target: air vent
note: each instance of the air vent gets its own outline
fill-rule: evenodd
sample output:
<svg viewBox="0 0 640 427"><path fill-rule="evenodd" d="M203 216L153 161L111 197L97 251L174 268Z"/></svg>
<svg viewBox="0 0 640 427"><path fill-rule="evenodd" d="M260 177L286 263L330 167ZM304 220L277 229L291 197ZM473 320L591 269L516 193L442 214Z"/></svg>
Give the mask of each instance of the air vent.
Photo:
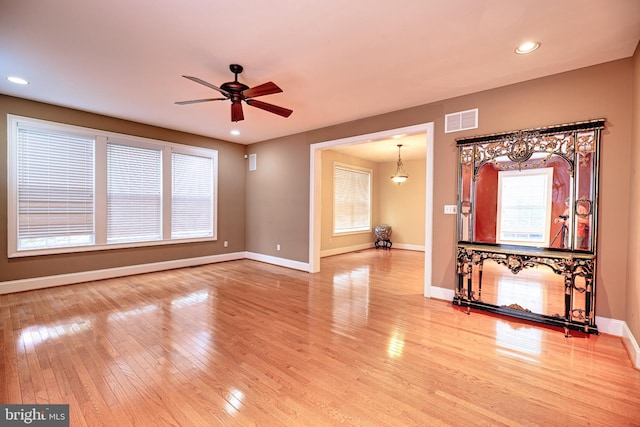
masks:
<svg viewBox="0 0 640 427"><path fill-rule="evenodd" d="M448 133L478 128L478 109L473 109L454 113L446 114L445 117L445 133Z"/></svg>
<svg viewBox="0 0 640 427"><path fill-rule="evenodd" d="M251 171L255 171L257 168L257 154L250 154L249 157L249 170Z"/></svg>

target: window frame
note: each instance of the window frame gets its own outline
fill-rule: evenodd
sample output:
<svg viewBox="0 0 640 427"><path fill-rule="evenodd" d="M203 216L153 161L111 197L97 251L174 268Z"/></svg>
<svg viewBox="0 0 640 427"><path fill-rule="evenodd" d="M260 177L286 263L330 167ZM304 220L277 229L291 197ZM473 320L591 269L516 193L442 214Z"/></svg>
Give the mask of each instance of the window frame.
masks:
<svg viewBox="0 0 640 427"><path fill-rule="evenodd" d="M211 241L217 241L218 209L218 150L192 146L66 124L16 115L7 114L7 245L8 258L12 258L56 254L74 253L137 247L158 246L185 243ZM26 125L44 130L90 136L95 138L94 157L94 243L90 245L57 247L40 249L18 250L18 128L21 123ZM162 238L158 240L120 243L107 243L107 145L109 141L119 144L161 149L162 174L161 201L161 228ZM210 158L213 166L212 181L212 216L212 236L171 239L171 200L172 150L181 153Z"/></svg>
<svg viewBox="0 0 640 427"><path fill-rule="evenodd" d="M117 139L108 137L106 143L109 154L109 146L147 150L158 153L157 166L152 172L159 174L154 176L159 180L155 184L158 186L153 189L158 192L157 197L158 201L157 216L153 219L158 222L153 236L146 236L147 238L143 240L131 240L131 235L117 237L109 235L109 229L110 222L116 227L120 228L120 221L115 221L109 221L110 206L109 202L112 195L109 191L109 182L112 177L110 173L109 163L110 155L107 154L106 162L107 175L105 176L107 188L106 200L107 206L107 211L105 216L107 220L107 238L104 243L111 245L126 243L150 242L162 240L163 234L162 230L163 192L163 174L164 170L163 159L164 153L162 148L153 144L133 142L122 139ZM113 168L125 165L128 169L131 165L118 158ZM126 215L124 219L125 227L128 231L130 226L127 222L136 222L131 219L131 215ZM125 189L130 190L131 175L124 176L127 182ZM113 169L115 179L119 178L119 169ZM148 166L145 164L139 165L141 169ZM134 206L140 206L140 204L135 203ZM133 201L138 202L135 198ZM117 207L117 202L114 207Z"/></svg>
<svg viewBox="0 0 640 427"><path fill-rule="evenodd" d="M355 234L371 233L372 229L372 215L373 193L373 170L368 168L356 166L338 162L334 162L333 169L333 179L332 183L333 187L332 196L332 205L333 215L332 234L334 237ZM368 212L368 223L367 227L353 228L349 230L341 231L336 231L336 170L339 169L360 173L364 173L368 175L369 186L368 203L369 201Z"/></svg>
<svg viewBox="0 0 640 427"><path fill-rule="evenodd" d="M217 197L218 193L217 184L217 156L215 159L210 157L208 154L210 150L204 149L198 149L190 147L185 148L184 146L177 147L172 147L168 161L171 165L171 176L169 177L171 185L169 186L170 190L167 196L171 205L173 202L173 164L174 154L206 158L211 158L211 165L212 181L211 186L212 198L210 207L213 215L211 227L212 227L212 236L207 236L215 239L217 232ZM206 237L172 237L174 232L173 227L173 211L170 210L166 221L168 230L166 232L171 240L189 241L193 239L206 239Z"/></svg>

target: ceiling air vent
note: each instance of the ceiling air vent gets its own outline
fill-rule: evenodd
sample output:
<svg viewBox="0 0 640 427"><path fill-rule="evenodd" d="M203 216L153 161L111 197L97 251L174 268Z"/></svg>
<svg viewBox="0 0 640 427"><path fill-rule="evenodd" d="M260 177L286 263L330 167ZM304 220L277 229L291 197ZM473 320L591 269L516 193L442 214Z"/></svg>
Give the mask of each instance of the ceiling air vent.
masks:
<svg viewBox="0 0 640 427"><path fill-rule="evenodd" d="M445 133L448 133L478 128L478 108L459 112L447 114L445 116Z"/></svg>

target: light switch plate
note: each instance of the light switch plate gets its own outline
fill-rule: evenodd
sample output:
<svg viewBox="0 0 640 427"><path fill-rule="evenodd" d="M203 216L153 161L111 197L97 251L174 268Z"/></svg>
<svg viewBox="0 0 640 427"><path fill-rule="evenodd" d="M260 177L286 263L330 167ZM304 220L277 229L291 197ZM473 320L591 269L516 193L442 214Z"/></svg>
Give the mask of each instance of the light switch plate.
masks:
<svg viewBox="0 0 640 427"><path fill-rule="evenodd" d="M454 215L457 214L457 205L444 205L444 214L450 214Z"/></svg>

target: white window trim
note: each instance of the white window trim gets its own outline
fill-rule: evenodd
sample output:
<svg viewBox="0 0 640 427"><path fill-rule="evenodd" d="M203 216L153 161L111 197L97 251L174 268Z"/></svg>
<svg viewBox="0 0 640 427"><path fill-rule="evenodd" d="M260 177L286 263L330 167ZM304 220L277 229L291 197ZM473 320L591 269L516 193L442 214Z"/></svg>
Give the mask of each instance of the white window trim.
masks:
<svg viewBox="0 0 640 427"><path fill-rule="evenodd" d="M156 246L217 240L218 210L218 150L209 149L111 132L54 122L16 115L7 114L8 137L7 156L7 229L8 258L96 251L100 250ZM17 251L17 174L18 170L17 151L18 123L23 123L56 131L96 136L95 155L95 244L91 245ZM106 172L107 168L106 157L106 149L108 140L162 149L163 168L162 173L162 200L162 239L157 241L135 242L106 244L106 203L107 191ZM214 163L213 180L213 235L199 238L171 239L171 150L181 153L211 157Z"/></svg>
<svg viewBox="0 0 640 427"><path fill-rule="evenodd" d="M205 157L213 157L213 178L212 189L214 196L212 200L213 224L212 222L213 234L210 238L195 238L197 241L208 240L216 240L218 215L217 211L218 205L218 174L217 151L174 144L163 157L163 170L165 174L163 176L163 182L172 182L171 170L165 165L172 165L172 153L198 156ZM171 238L172 232L172 212L171 208L172 196L171 185L167 185L163 187L163 199L167 201L163 206L163 218L167 218L167 221L163 221L163 236L167 236L173 241L185 242L186 241L194 241L194 238L183 239ZM216 153L212 156L212 152Z"/></svg>
<svg viewBox="0 0 640 427"><path fill-rule="evenodd" d="M369 233L372 231L372 213L373 191L373 170L366 168L338 162L334 162L332 173L333 180L332 184L333 188L332 201L333 205L332 210L333 215L332 234L333 237ZM338 168L365 172L369 174L369 216L368 220L369 226L365 230L365 228L340 232L335 230L336 219L335 196L335 169Z"/></svg>

